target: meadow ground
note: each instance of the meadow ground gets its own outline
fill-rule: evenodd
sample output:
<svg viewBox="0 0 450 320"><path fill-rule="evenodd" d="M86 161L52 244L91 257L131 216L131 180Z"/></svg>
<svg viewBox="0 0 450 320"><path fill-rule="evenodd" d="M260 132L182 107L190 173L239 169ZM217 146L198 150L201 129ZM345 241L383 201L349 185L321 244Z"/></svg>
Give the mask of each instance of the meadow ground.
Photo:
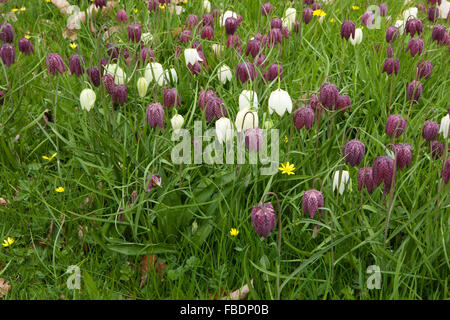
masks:
<svg viewBox="0 0 450 320"><path fill-rule="evenodd" d="M211 1L211 10L234 10L242 19L235 32L241 42L242 56L238 47L225 48L228 36L220 21L221 11L215 16L212 39L201 39L203 2L191 0L180 3L181 14L171 13L170 5L149 12L147 1L122 0L109 11L96 13L76 31L67 30L69 17L60 13L55 0L0 0L1 21L13 25L14 37L3 26L1 55L0 90L4 93L0 111L0 287L0 298L9 299L214 299L249 284L248 299L275 299L277 295L277 264L279 268L281 299L449 299L449 257L450 189L441 176L450 173L442 169L449 143L442 131L433 137L442 154L433 158L422 132L425 120L440 123L450 106L449 45L433 40L433 28L439 24L449 29L448 19L428 20L428 1L385 0L391 20L381 16L379 28L363 27L362 18L367 8L379 1L348 0L328 1L305 24L301 12L312 5L286 1L270 1L274 8L268 17L261 15L262 1ZM193 128L196 120L206 129L216 128L217 112L199 110L199 95L203 89L213 90L223 101L232 126L240 109L239 96L243 90L255 90L259 101L258 127L280 130L276 144L279 156L275 174L260 175L261 164L214 164L175 164L170 154L179 141L172 141L171 118L177 114L184 118L183 128ZM142 48L152 48L155 60L166 70L173 67L178 77L167 81L164 86L178 89L182 105L163 109L163 130L154 123L162 120L159 112L147 114L147 105L164 102L163 86L152 80L146 89L140 77L151 80L156 73L140 63ZM111 89L116 100L126 100L113 103L106 84L95 86L86 71L80 77L70 73L69 58L75 54L84 56L83 69L98 66L104 56L124 71L127 96L119 92L117 74ZM278 222L259 227L275 227L267 238L259 237L252 223L251 209L260 203L267 192L274 192L280 201L282 226L281 257L278 265ZM398 153L394 165L380 164L383 178L395 175L390 191L383 182L370 193L358 188L358 169L372 166L376 157L393 155L395 143L409 143L413 155ZM386 42L386 28L403 18L402 12L414 6L423 25L420 34L403 33L390 43ZM262 65L255 64L256 79L242 83L239 78L248 73L235 71L240 63L255 61L251 55L245 55L249 41L259 33L263 35L260 53L267 57ZM328 93L322 86L328 81L351 100L350 110L325 108ZM288 7L295 7L297 25L289 25L289 38L282 27L268 37L271 18L283 17ZM194 45L199 41L204 58L197 76L187 67L184 50ZM269 97L279 88L288 92L293 103L293 111L281 112L288 100L269 113ZM362 41L355 45L340 37L343 20L352 20L363 33ZM314 205L302 203L307 191L316 187L325 202L314 217L302 213L306 206L314 212ZM398 138L389 136L385 129L388 116L400 114L408 123ZM351 138L364 142L364 154L354 148L357 165L347 164L342 148ZM294 111L308 103L315 108L312 120L302 113L296 121L315 121L311 129L294 127ZM342 194L332 189L336 170L348 170L349 179ZM398 75L382 73L389 49L399 62ZM130 40L128 26L139 21L144 35L145 44ZM415 80L424 85L416 104L409 101L407 85ZM48 63L49 53L59 53L67 71L48 73L59 62ZM413 37L423 42L422 53L414 56L405 48ZM434 65L428 79L417 73L417 65L424 60ZM18 40L27 36L35 51L28 56L19 49ZM282 65L281 81L276 74L268 81L262 80L272 64ZM96 99L91 111L83 109L93 98L79 98L85 88L93 89ZM217 71L225 64L231 68L231 80L222 84ZM148 176L159 175L162 182L148 190ZM294 165L292 175L277 169L287 162ZM68 1L85 11L92 1ZM181 29L188 29L186 21L193 21L192 33L183 39ZM278 216L276 197L267 194L263 202L271 202ZM69 288L75 283L76 269L81 273L80 289ZM117 21L117 10L126 10L127 22ZM15 49L15 62L9 65L11 53L8 41ZM225 47L219 56L213 51L214 43ZM283 38L275 47L269 45L279 34ZM309 100L316 94L319 103ZM117 51L107 49L112 42Z"/></svg>

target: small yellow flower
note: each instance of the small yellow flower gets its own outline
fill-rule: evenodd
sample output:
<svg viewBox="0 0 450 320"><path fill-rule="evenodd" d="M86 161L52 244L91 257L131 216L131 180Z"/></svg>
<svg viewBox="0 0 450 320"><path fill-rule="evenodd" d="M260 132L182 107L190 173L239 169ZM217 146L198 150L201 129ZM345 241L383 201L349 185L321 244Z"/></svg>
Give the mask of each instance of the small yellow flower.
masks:
<svg viewBox="0 0 450 320"><path fill-rule="evenodd" d="M47 3L50 3L52 1L50 0L46 0Z"/></svg>
<svg viewBox="0 0 450 320"><path fill-rule="evenodd" d="M16 241L13 238L9 237L5 240L4 240L2 244L5 248L10 246Z"/></svg>
<svg viewBox="0 0 450 320"><path fill-rule="evenodd" d="M56 192L61 193L65 191L66 190L62 187L59 187L55 189Z"/></svg>
<svg viewBox="0 0 450 320"><path fill-rule="evenodd" d="M283 138L285 143L288 143L289 140L287 136L283 136L285 137Z"/></svg>
<svg viewBox="0 0 450 320"><path fill-rule="evenodd" d="M282 171L282 174L294 175L295 174L294 171L295 169L294 164L289 164L291 163L287 162L283 164L282 164L280 168L278 169Z"/></svg>
<svg viewBox="0 0 450 320"><path fill-rule="evenodd" d="M318 10L314 10L313 12L313 16L325 16L326 14L323 10L319 9Z"/></svg>
<svg viewBox="0 0 450 320"><path fill-rule="evenodd" d="M25 34L24 38L29 39L30 39L30 36L26 35Z"/></svg>
<svg viewBox="0 0 450 320"><path fill-rule="evenodd" d="M26 7L22 7L21 6L20 11L25 11L26 9Z"/></svg>
<svg viewBox="0 0 450 320"><path fill-rule="evenodd" d="M355 10L355 11L360 9L359 6L352 6L352 9Z"/></svg>
<svg viewBox="0 0 450 320"><path fill-rule="evenodd" d="M77 48L77 44L75 43L71 43L69 44L70 48L75 49Z"/></svg>
<svg viewBox="0 0 450 320"><path fill-rule="evenodd" d="M365 29L364 28L364 26L361 26L361 30Z"/></svg>
<svg viewBox="0 0 450 320"><path fill-rule="evenodd" d="M15 12L16 12L20 9L14 8L10 11Z"/></svg>
<svg viewBox="0 0 450 320"><path fill-rule="evenodd" d="M137 14L138 13L138 9L134 9L134 13Z"/></svg>
<svg viewBox="0 0 450 320"><path fill-rule="evenodd" d="M162 10L166 9L165 8L165 5L163 5L159 4L159 8Z"/></svg>
<svg viewBox="0 0 450 320"><path fill-rule="evenodd" d="M188 2L188 0L183 0L182 2L185 4L189 3Z"/></svg>
<svg viewBox="0 0 450 320"><path fill-rule="evenodd" d="M56 153L55 153L49 157L45 156L42 156L42 158L48 160L49 162L53 160L53 158L58 154Z"/></svg>
<svg viewBox="0 0 450 320"><path fill-rule="evenodd" d="M239 231L235 228L231 228L230 233L230 235L236 237L239 233Z"/></svg>
<svg viewBox="0 0 450 320"><path fill-rule="evenodd" d="M332 17L330 20L331 23L334 23L335 21L334 17L333 19Z"/></svg>

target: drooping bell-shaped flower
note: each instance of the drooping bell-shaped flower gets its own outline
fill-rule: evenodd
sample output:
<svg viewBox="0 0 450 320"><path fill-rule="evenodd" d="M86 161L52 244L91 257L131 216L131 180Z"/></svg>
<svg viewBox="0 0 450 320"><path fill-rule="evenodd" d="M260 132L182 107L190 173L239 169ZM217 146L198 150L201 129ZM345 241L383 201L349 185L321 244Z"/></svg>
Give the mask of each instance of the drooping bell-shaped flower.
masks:
<svg viewBox="0 0 450 320"><path fill-rule="evenodd" d="M180 41L183 43L188 43L192 38L192 34L191 30L183 30L180 34Z"/></svg>
<svg viewBox="0 0 450 320"><path fill-rule="evenodd" d="M107 92L111 95L113 95L115 87L114 78L113 76L109 74L105 74L102 78L102 82Z"/></svg>
<svg viewBox="0 0 450 320"><path fill-rule="evenodd" d="M127 89L125 85L123 84L119 84L121 85L116 85L114 88L112 96L113 103L119 103L119 105L123 105L126 101L128 97Z"/></svg>
<svg viewBox="0 0 450 320"><path fill-rule="evenodd" d="M370 167L366 168L360 168L358 172L358 190L361 191L364 186L365 186L368 192L368 193L372 193L376 186L375 185L373 179L373 174L372 169L373 168Z"/></svg>
<svg viewBox="0 0 450 320"><path fill-rule="evenodd" d="M218 98L210 98L206 104L205 112L205 116L207 120L207 121L211 123L214 119L215 118L219 119L222 117L226 117L227 115L226 109L222 99Z"/></svg>
<svg viewBox="0 0 450 320"><path fill-rule="evenodd" d="M336 188L341 196L344 192L347 184L350 191L352 190L352 183L349 174L349 172L345 170L338 170L334 173L333 180L333 186L332 188L334 192Z"/></svg>
<svg viewBox="0 0 450 320"><path fill-rule="evenodd" d="M182 115L178 114L176 114L176 115L172 117L171 122L172 127L175 132L181 129L184 123L184 119Z"/></svg>
<svg viewBox="0 0 450 320"><path fill-rule="evenodd" d="M126 23L128 18L127 15L126 11L122 9L121 9L117 11L116 18L118 22Z"/></svg>
<svg viewBox="0 0 450 320"><path fill-rule="evenodd" d="M199 109L204 111L208 102L211 98L218 98L217 94L214 91L210 90L202 90L199 95L198 104Z"/></svg>
<svg viewBox="0 0 450 320"><path fill-rule="evenodd" d="M380 3L382 4L379 4L379 12L380 16L385 17L387 15L388 9L388 5L384 3Z"/></svg>
<svg viewBox="0 0 450 320"><path fill-rule="evenodd" d="M406 52L409 50L410 52L410 54L413 58L418 52L419 56L422 52L424 45L423 41L421 39L417 38L412 38L408 43L407 45Z"/></svg>
<svg viewBox="0 0 450 320"><path fill-rule="evenodd" d="M408 167L410 166L412 159L412 150L410 144L404 143L398 143L393 145L393 150L396 157L397 169L402 170L405 166Z"/></svg>
<svg viewBox="0 0 450 320"><path fill-rule="evenodd" d="M399 71L399 60L397 59L391 58L387 58L384 63L383 67L382 72L386 72L386 74L391 75L392 73L396 73L394 74L397 75Z"/></svg>
<svg viewBox="0 0 450 320"><path fill-rule="evenodd" d="M387 58L393 58L394 53L393 50L392 46L390 45L389 44L386 48L386 54Z"/></svg>
<svg viewBox="0 0 450 320"><path fill-rule="evenodd" d="M13 26L9 23L3 23L5 24L0 24L0 40L6 43L13 43L14 39L14 30Z"/></svg>
<svg viewBox="0 0 450 320"><path fill-rule="evenodd" d="M222 117L217 120L215 124L216 134L217 139L220 144L230 141L233 139L233 131L230 119L229 119L225 117Z"/></svg>
<svg viewBox="0 0 450 320"><path fill-rule="evenodd" d="M306 129L311 129L314 123L314 111L311 107L310 105L306 105L299 108L294 112L293 118L294 126L295 126L297 130L299 130L304 127Z"/></svg>
<svg viewBox="0 0 450 320"><path fill-rule="evenodd" d="M391 137L393 137L397 138L402 134L406 127L407 123L406 119L402 117L403 116L396 114L394 114L389 116L386 122L385 130L387 134Z"/></svg>
<svg viewBox="0 0 450 320"><path fill-rule="evenodd" d="M204 27L209 26L214 27L214 17L210 14L204 14L202 17L202 24Z"/></svg>
<svg viewBox="0 0 450 320"><path fill-rule="evenodd" d="M15 61L15 50L14 46L4 43L0 48L0 58L1 58L3 63L8 67L12 65Z"/></svg>
<svg viewBox="0 0 450 320"><path fill-rule="evenodd" d="M61 57L58 53L48 53L46 61L47 67L48 70L50 74L54 76L58 71L61 75L66 69L66 67Z"/></svg>
<svg viewBox="0 0 450 320"><path fill-rule="evenodd" d="M337 87L333 84L326 82L322 87L320 91L320 100L322 105L327 108L331 110L336 105L336 101L339 94Z"/></svg>
<svg viewBox="0 0 450 320"><path fill-rule="evenodd" d="M197 15L193 14L189 14L186 19L186 27L192 30L193 29L198 25L199 21L199 17Z"/></svg>
<svg viewBox="0 0 450 320"><path fill-rule="evenodd" d="M338 95L337 99L336 100L336 109L342 113L345 113L346 111L350 111L351 101L350 97L347 95Z"/></svg>
<svg viewBox="0 0 450 320"><path fill-rule="evenodd" d="M237 113L235 123L236 131L239 132L244 131L258 127L258 121L259 123L258 115L256 111L252 111L248 108L246 108L241 110Z"/></svg>
<svg viewBox="0 0 450 320"><path fill-rule="evenodd" d="M405 28L405 32L410 34L411 37L414 37L415 34L420 35L422 32L422 21L419 19L411 19L407 21L406 20Z"/></svg>
<svg viewBox="0 0 450 320"><path fill-rule="evenodd" d="M135 42L139 42L141 38L142 30L140 22L132 22L128 27L128 36L129 40Z"/></svg>
<svg viewBox="0 0 450 320"><path fill-rule="evenodd" d="M181 104L180 99L181 101L180 95L176 88L168 89L164 88L163 95L164 105L167 109L168 108L175 106L181 106Z"/></svg>
<svg viewBox="0 0 450 320"><path fill-rule="evenodd" d="M271 65L270 65L268 70L265 72L264 77L267 82L273 81L279 77L282 79L283 67L279 64L273 64Z"/></svg>
<svg viewBox="0 0 450 320"><path fill-rule="evenodd" d="M202 39L212 40L214 37L214 30L211 26L207 26L202 29L201 36Z"/></svg>
<svg viewBox="0 0 450 320"><path fill-rule="evenodd" d="M272 4L268 3L264 3L261 8L261 14L264 16L270 16L273 10L273 8Z"/></svg>
<svg viewBox="0 0 450 320"><path fill-rule="evenodd" d="M356 45L361 43L363 39L363 33L361 28L356 28L355 31L355 35L350 37L349 39L351 44L354 45Z"/></svg>
<svg viewBox="0 0 450 320"><path fill-rule="evenodd" d="M83 57L76 54L72 54L69 60L69 68L72 75L74 74L79 77L80 76L84 74L84 69L82 65L84 60L84 58Z"/></svg>
<svg viewBox="0 0 450 320"><path fill-rule="evenodd" d="M365 154L365 147L364 143L356 139L354 139L347 142L344 148L344 155L346 164L348 164L352 166L358 166L361 162Z"/></svg>
<svg viewBox="0 0 450 320"><path fill-rule="evenodd" d="M425 140L430 141L432 141L438 136L440 127L439 124L433 121L426 121L424 124L422 132L422 136Z"/></svg>
<svg viewBox="0 0 450 320"><path fill-rule="evenodd" d="M149 84L153 81L155 81L159 86L163 86L165 82L163 74L164 74L164 70L161 64L157 62L152 62L148 64L147 65L145 69L145 78Z"/></svg>
<svg viewBox="0 0 450 320"><path fill-rule="evenodd" d="M255 68L253 64L249 62L245 62L247 63L242 63L237 65L236 72L236 77L243 83L244 83L250 80L252 81L255 80L256 76L256 72Z"/></svg>
<svg viewBox="0 0 450 320"><path fill-rule="evenodd" d="M448 183L450 180L450 157L448 157L445 162L442 168L442 170L441 175L444 180L445 184L449 184Z"/></svg>
<svg viewBox="0 0 450 320"><path fill-rule="evenodd" d="M239 96L239 110L241 110L250 108L254 108L258 109L259 108L258 99L256 92L249 90L243 90Z"/></svg>
<svg viewBox="0 0 450 320"><path fill-rule="evenodd" d="M261 44L260 40L254 39L252 39L247 42L246 55L247 57L250 53L254 59L255 58L258 56L258 55L261 49Z"/></svg>
<svg viewBox="0 0 450 320"><path fill-rule="evenodd" d="M433 65L431 62L427 61L422 61L418 64L417 69L417 74L419 78L423 78L428 79L432 76L431 75L433 69Z"/></svg>
<svg viewBox="0 0 450 320"><path fill-rule="evenodd" d="M435 25L437 26L433 27L432 34L432 40L435 41L439 42L443 40L446 34L446 30L445 26L441 25Z"/></svg>
<svg viewBox="0 0 450 320"><path fill-rule="evenodd" d="M314 218L317 212L321 213L321 209L318 209L324 206L324 200L322 192L319 191L314 189L312 189L305 191L305 192L302 199L302 213L304 216L306 212L307 213L309 214L310 218Z"/></svg>
<svg viewBox="0 0 450 320"><path fill-rule="evenodd" d="M347 40L351 37L349 36L355 37L355 28L356 26L354 22L350 20L347 20L342 23L340 31L341 37L342 38Z"/></svg>
<svg viewBox="0 0 450 320"><path fill-rule="evenodd" d="M274 229L276 224L276 214L272 204L269 202L265 203L260 203L252 208L251 215L252 223L255 230L258 236L262 237L267 238Z"/></svg>
<svg viewBox="0 0 450 320"><path fill-rule="evenodd" d="M260 128L256 127L257 128L251 128L245 131L245 145L248 151L251 152L258 152L262 147L264 143L264 137L263 132Z"/></svg>
<svg viewBox="0 0 450 320"><path fill-rule="evenodd" d="M91 89L90 88L86 88L82 90L80 94L80 102L81 108L87 111L90 111L94 105L95 104L96 96L95 92Z"/></svg>
<svg viewBox="0 0 450 320"><path fill-rule="evenodd" d="M292 106L293 106L291 98L288 92L281 89L276 89L278 90L275 90L270 94L268 103L269 109L269 114L271 114L275 111L279 116L283 116L285 112L291 113L292 111Z"/></svg>
<svg viewBox="0 0 450 320"><path fill-rule="evenodd" d="M296 15L297 13L295 8L294 8L291 7L286 9L282 20L283 26L287 28L289 32L290 31L291 31L294 25L296 19Z"/></svg>
<svg viewBox="0 0 450 320"><path fill-rule="evenodd" d="M123 69L116 64L107 64L104 69L106 74L110 74L114 79L114 83L117 85L122 85L126 83L127 77L126 73L123 70Z"/></svg>
<svg viewBox="0 0 450 320"><path fill-rule="evenodd" d="M230 67L226 65L223 65L219 68L218 73L218 78L221 83L224 84L232 79L232 73Z"/></svg>
<svg viewBox="0 0 450 320"><path fill-rule="evenodd" d="M100 84L101 79L100 78L100 72L98 68L96 67L91 67L87 69L86 72L92 84L96 87L98 87Z"/></svg>
<svg viewBox="0 0 450 320"><path fill-rule="evenodd" d="M302 16L304 23L307 24L312 20L313 16L313 10L310 8L305 8L303 11Z"/></svg>
<svg viewBox="0 0 450 320"><path fill-rule="evenodd" d="M145 96L147 93L148 86L149 84L145 78L146 77L140 77L137 82L137 85L138 93L141 98Z"/></svg>
<svg viewBox="0 0 450 320"><path fill-rule="evenodd" d="M443 134L443 138L446 139L449 137L450 127L450 115L448 114L441 119L441 120L439 132Z"/></svg>
<svg viewBox="0 0 450 320"><path fill-rule="evenodd" d="M362 24L365 26L369 27L369 28L373 25L375 16L374 16L373 12L367 11L362 15L361 20Z"/></svg>
<svg viewBox="0 0 450 320"><path fill-rule="evenodd" d="M197 49L189 48L184 50L184 55L187 67L189 64L193 65L198 62L202 62L203 60L199 55Z"/></svg>
<svg viewBox="0 0 450 320"><path fill-rule="evenodd" d="M429 151L431 152L432 156L435 160L439 159L442 156L445 146L442 142L435 140L434 142L433 140L429 146Z"/></svg>
<svg viewBox="0 0 450 320"><path fill-rule="evenodd" d="M25 38L21 38L20 40L19 38L18 45L19 51L20 51L26 55L31 55L33 52L34 54L34 48L32 44L29 39Z"/></svg>
<svg viewBox="0 0 450 320"><path fill-rule="evenodd" d="M386 40L388 43L392 42L396 40L399 34L399 30L398 27L394 26L391 26L386 29L386 37L385 35Z"/></svg>
<svg viewBox="0 0 450 320"><path fill-rule="evenodd" d="M159 103L155 103L153 104L149 104L146 110L146 116L147 124L151 126L151 127L155 129L157 125L160 129L164 129L164 110L163 106Z"/></svg>
<svg viewBox="0 0 450 320"><path fill-rule="evenodd" d="M153 187L159 186L160 187L162 182L159 174L152 174L154 175L149 175L146 180L146 186L147 184L146 191L149 192L150 192Z"/></svg>
<svg viewBox="0 0 450 320"><path fill-rule="evenodd" d="M384 181L384 192L385 194L389 193L393 180L394 170L394 166L395 160L389 156L380 156L375 158L372 166L373 180L376 187L380 185Z"/></svg>
<svg viewBox="0 0 450 320"><path fill-rule="evenodd" d="M219 22L221 27L225 26L225 23L228 18L231 17L235 18L239 20L238 14L232 11L228 10L223 13L223 14L220 18Z"/></svg>
<svg viewBox="0 0 450 320"><path fill-rule="evenodd" d="M408 100L413 100L414 103L416 103L419 99L422 93L423 87L423 86L419 81L415 81L415 80L408 84L406 89L407 91Z"/></svg>
<svg viewBox="0 0 450 320"><path fill-rule="evenodd" d="M236 18L232 17L230 17L226 19L225 24L225 28L226 34L231 35L233 35L236 31L238 26L238 22Z"/></svg>
<svg viewBox="0 0 450 320"><path fill-rule="evenodd" d="M436 22L439 18L440 15L438 7L432 6L430 7L429 8L427 14L428 19L432 22Z"/></svg>

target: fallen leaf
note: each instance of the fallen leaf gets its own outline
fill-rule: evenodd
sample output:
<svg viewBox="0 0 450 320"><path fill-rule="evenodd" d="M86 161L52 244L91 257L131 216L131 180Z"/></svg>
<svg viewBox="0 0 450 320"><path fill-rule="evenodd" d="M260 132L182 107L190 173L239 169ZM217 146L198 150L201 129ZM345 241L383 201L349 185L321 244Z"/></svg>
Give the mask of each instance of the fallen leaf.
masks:
<svg viewBox="0 0 450 320"><path fill-rule="evenodd" d="M8 281L4 281L6 280L2 278L0 278L0 298L3 298L11 289L11 287Z"/></svg>
<svg viewBox="0 0 450 320"><path fill-rule="evenodd" d="M76 29L72 29L64 28L62 34L63 38L67 39L68 38L72 41L73 41L77 40L78 36L78 33Z"/></svg>
<svg viewBox="0 0 450 320"><path fill-rule="evenodd" d="M222 298L221 300L241 300L246 299L249 293L250 289L247 283L243 287L230 293L230 294L223 297ZM250 283L253 288L253 278Z"/></svg>
<svg viewBox="0 0 450 320"><path fill-rule="evenodd" d="M157 256L155 255L148 255L144 256L141 262L141 280L139 288L141 289L144 285L147 280L149 271L154 268L154 265L157 259Z"/></svg>
<svg viewBox="0 0 450 320"><path fill-rule="evenodd" d="M0 198L0 205L3 206L7 206L9 203L10 202L4 199L5 198Z"/></svg>
<svg viewBox="0 0 450 320"><path fill-rule="evenodd" d="M114 26L110 28L104 33L103 37L103 41L105 41L109 39L112 35L113 34L120 30L120 26Z"/></svg>

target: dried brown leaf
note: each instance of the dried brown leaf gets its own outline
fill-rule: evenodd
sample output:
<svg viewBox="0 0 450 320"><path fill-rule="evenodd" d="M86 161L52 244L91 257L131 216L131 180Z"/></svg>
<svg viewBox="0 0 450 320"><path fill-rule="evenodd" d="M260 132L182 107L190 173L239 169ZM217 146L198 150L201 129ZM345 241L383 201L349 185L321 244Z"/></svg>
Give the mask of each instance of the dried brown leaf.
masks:
<svg viewBox="0 0 450 320"><path fill-rule="evenodd" d="M6 280L2 278L0 278L0 298L3 298L11 289L11 287L8 281L4 281Z"/></svg>
<svg viewBox="0 0 450 320"><path fill-rule="evenodd" d="M223 297L222 298L221 300L241 300L246 299L249 293L250 289L248 284L245 284L242 288L238 289ZM253 278L250 283L253 288Z"/></svg>
<svg viewBox="0 0 450 320"><path fill-rule="evenodd" d="M3 206L7 206L9 203L9 201L4 199L5 198L0 198L0 205Z"/></svg>
<svg viewBox="0 0 450 320"><path fill-rule="evenodd" d="M141 280L139 288L141 289L144 285L147 280L149 271L153 269L157 259L157 255L148 255L144 256L141 262Z"/></svg>

